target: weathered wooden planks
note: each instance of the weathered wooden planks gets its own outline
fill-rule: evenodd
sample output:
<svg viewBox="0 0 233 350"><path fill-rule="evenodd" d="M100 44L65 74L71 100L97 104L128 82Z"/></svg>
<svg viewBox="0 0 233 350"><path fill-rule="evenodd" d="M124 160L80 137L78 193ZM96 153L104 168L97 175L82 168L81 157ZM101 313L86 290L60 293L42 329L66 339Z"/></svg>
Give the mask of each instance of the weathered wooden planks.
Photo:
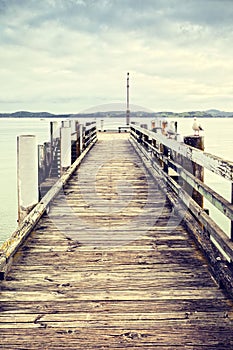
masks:
<svg viewBox="0 0 233 350"><path fill-rule="evenodd" d="M131 130L132 142L136 149L140 149L139 154L146 160L148 171L157 171L157 177L160 177L159 184L166 190L170 189L172 193L176 197L174 201L169 197L174 206L180 212L182 217L186 216L184 212L187 207L196 219L205 229L205 231L209 236L208 240L214 242L219 254L223 259L227 259L230 264L233 260L233 246L231 233L225 233L216 222L206 212L203 208L203 196L215 206L226 218L231 219L233 213L232 200L228 201L207 186L199 180L204 168L212 171L222 177L232 181L232 163L206 153L200 150L180 143L173 139L170 139L159 133L155 133L136 125L132 125ZM215 273L216 277L225 287L232 296L233 281L229 283L232 278L231 268L226 272L224 268L220 274L217 269ZM169 176L169 168L175 170L176 176ZM207 251L207 257L211 253ZM197 241L201 242L199 237ZM193 198L194 193L196 199ZM205 251L204 244L203 251Z"/></svg>
<svg viewBox="0 0 233 350"><path fill-rule="evenodd" d="M95 139L84 151L76 160L57 182L53 186L43 198L31 211L28 215L20 224L18 228L12 235L1 247L0 264L0 270L2 275L7 271L9 262L13 257L15 253L24 242L35 226L39 221L42 216L49 207L51 202L63 188L63 187L69 178L81 162L82 160L92 147L96 141Z"/></svg>
<svg viewBox="0 0 233 350"><path fill-rule="evenodd" d="M149 130L139 127L141 126L136 126L137 131L138 130L152 139L155 139L159 142L163 144L167 147L170 148L174 151L190 160L195 162L216 174L217 174L233 182L233 162L228 161L224 160L219 157L206 152L203 152L190 146L188 147L177 142L173 139L168 138L163 135L159 133L155 134L155 133ZM135 128L134 125L133 129Z"/></svg>
<svg viewBox="0 0 233 350"><path fill-rule="evenodd" d="M100 140L64 189L54 201L49 213L38 224L16 256L12 268L5 281L1 281L0 310L0 348L7 349L159 349L165 350L186 349L233 350L232 303L219 288L209 272L207 263L178 219L172 213L165 196L159 192L158 187L146 173L140 161L128 142L126 134L116 134L107 140L108 135L103 135L106 139Z"/></svg>

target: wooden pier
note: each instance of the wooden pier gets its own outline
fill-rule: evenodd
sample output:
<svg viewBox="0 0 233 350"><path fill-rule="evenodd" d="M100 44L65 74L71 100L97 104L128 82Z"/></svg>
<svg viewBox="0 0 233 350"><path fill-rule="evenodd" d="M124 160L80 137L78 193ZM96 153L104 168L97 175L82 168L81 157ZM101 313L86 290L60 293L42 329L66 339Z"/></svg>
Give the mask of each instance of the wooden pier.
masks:
<svg viewBox="0 0 233 350"><path fill-rule="evenodd" d="M174 169L180 151L184 153L184 146L175 149L177 156L172 158L170 151L162 153L161 143L166 139L159 135L157 145L150 132L139 127L131 126L131 133L99 133L97 141L92 137L73 165L67 170L22 223L20 229L3 249L0 263L2 274L0 301L0 349L119 349L198 350L233 350L232 247L230 238L222 237L218 228L211 226L211 233L226 251L227 259L212 244L202 220L209 220L200 208L198 218L193 217L196 206L190 201L190 209L185 209L175 196L175 191L168 187L168 165ZM231 219L232 207L218 197L218 204L228 208L225 212ZM196 186L194 177L183 170L186 180ZM158 159L154 168L151 163L157 151ZM173 188L181 185L176 176L177 185L172 181ZM180 188L179 197L187 200ZM164 178L160 177L163 170L167 174ZM156 166L161 168L161 174L156 171ZM201 194L207 189L202 184ZM211 192L212 200L216 196Z"/></svg>

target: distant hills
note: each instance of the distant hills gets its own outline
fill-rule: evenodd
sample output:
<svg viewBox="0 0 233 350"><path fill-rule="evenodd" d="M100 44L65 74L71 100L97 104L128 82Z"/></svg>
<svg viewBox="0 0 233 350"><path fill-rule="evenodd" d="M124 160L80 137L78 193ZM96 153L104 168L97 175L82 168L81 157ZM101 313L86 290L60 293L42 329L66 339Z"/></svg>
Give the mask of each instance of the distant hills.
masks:
<svg viewBox="0 0 233 350"><path fill-rule="evenodd" d="M70 114L63 114L57 115L46 112L38 112L20 111L16 111L18 112L8 113L0 113L0 118L21 118L51 118L55 117L56 118L60 117L62 118L66 118L70 116Z"/></svg>
<svg viewBox="0 0 233 350"><path fill-rule="evenodd" d="M228 112L220 111L215 109L211 109L207 111L205 111L211 114L212 116L219 117L231 117L233 116L233 112Z"/></svg>
<svg viewBox="0 0 233 350"><path fill-rule="evenodd" d="M101 112L89 113L67 114L54 114L46 112L36 112L22 111L18 111L13 113L0 113L0 118L42 118L40 119L49 118L77 118L81 117L92 118L105 118L107 117L112 118L125 117L126 111L115 111ZM152 118L156 117L161 118L165 117L166 118L195 118L193 117L202 118L214 118L218 117L225 118L229 118L233 117L233 112L226 112L214 109L210 109L205 111L191 111L179 113L164 111L152 113L141 111L135 112L131 112L131 117L147 117Z"/></svg>

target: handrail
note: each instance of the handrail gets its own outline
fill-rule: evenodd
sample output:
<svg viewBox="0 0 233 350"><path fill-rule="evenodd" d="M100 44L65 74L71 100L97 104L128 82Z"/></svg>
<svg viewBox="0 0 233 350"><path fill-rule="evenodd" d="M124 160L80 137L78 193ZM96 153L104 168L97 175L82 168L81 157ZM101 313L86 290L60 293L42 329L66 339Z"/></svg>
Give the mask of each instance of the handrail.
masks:
<svg viewBox="0 0 233 350"><path fill-rule="evenodd" d="M179 176L189 184L202 195L212 204L223 214L233 221L233 204L232 204L219 194L197 178L174 161L170 159L165 155L161 152L160 152L153 146L149 142L144 141L144 142L150 150L156 154L157 158L165 163L179 174Z"/></svg>
<svg viewBox="0 0 233 350"><path fill-rule="evenodd" d="M201 229L208 233L210 240L217 242L216 246L223 258L233 263L233 242L227 235L206 212L203 208L198 205L193 199L190 194L185 191L180 184L183 180L213 205L227 218L233 222L233 204L224 198L187 170L183 168L181 164L177 158L181 156L187 160L195 163L209 170L227 180L233 181L233 162L227 161L221 158L187 145L174 139L171 139L160 133L153 132L135 124L131 124L131 137L135 145L144 155L150 162L160 179L164 184L166 189L171 189L186 207L198 221ZM177 179L168 174L167 168L173 169L177 175Z"/></svg>
<svg viewBox="0 0 233 350"><path fill-rule="evenodd" d="M188 159L204 167L214 173L223 177L228 180L233 181L233 162L225 160L219 157L206 152L204 152L193 147L184 144L173 139L168 138L162 134L151 131L131 123L131 130L136 130L146 136L157 141L158 142L169 148Z"/></svg>
<svg viewBox="0 0 233 350"><path fill-rule="evenodd" d="M39 161L39 184L43 182L47 178L52 177L51 172L52 174L52 168L54 164L54 158L56 154L60 149L60 137L52 138L51 142L45 142L44 145L39 145L43 150L43 154L41 154ZM81 130L82 135L79 134L77 130L75 131L71 131L71 135L72 143L77 143L81 137L83 141L84 150L97 136L96 122L86 122ZM60 177L60 173L58 170L59 175ZM78 120L77 123L78 126Z"/></svg>
<svg viewBox="0 0 233 350"><path fill-rule="evenodd" d="M97 139L93 139L89 144L87 148L82 152L76 160L64 173L56 182L44 196L40 201L31 211L24 219L20 224L18 228L13 233L10 238L1 245L0 250L0 280L4 279L5 275L7 272L8 266L11 262L11 260L18 249L23 243L34 228L50 204L60 191L67 182L84 158L94 145Z"/></svg>
<svg viewBox="0 0 233 350"><path fill-rule="evenodd" d="M87 122L85 126L85 130L88 131L94 129L92 128L96 128L96 122L94 121L90 122Z"/></svg>
<svg viewBox="0 0 233 350"><path fill-rule="evenodd" d="M90 122L86 123L84 130L85 135L84 140L84 147L86 147L97 137L97 133L96 122L94 121L95 122Z"/></svg>

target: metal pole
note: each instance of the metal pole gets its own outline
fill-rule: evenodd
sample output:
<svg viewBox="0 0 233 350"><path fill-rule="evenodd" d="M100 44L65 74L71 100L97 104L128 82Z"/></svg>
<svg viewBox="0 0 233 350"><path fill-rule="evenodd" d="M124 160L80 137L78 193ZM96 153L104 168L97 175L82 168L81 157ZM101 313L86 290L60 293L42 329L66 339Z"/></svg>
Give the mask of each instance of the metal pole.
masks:
<svg viewBox="0 0 233 350"><path fill-rule="evenodd" d="M127 74L127 103L126 118L126 125L129 125L130 123L130 116L129 101L129 71Z"/></svg>

